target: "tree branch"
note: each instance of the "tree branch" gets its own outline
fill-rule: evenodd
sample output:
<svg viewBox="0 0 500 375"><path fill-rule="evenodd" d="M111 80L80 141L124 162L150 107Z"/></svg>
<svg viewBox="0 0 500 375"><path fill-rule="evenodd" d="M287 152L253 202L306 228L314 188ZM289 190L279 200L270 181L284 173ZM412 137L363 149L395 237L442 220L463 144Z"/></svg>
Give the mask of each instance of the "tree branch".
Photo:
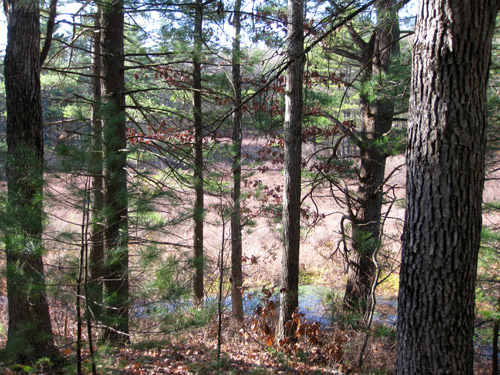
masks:
<svg viewBox="0 0 500 375"><path fill-rule="evenodd" d="M350 22L346 24L347 30L353 41L356 45L357 46L364 52L366 51L369 45L369 43L365 42L360 35L354 28Z"/></svg>
<svg viewBox="0 0 500 375"><path fill-rule="evenodd" d="M47 57L50 49L55 22L57 11L57 4L58 0L51 0L49 11L49 17L47 22L47 26L45 42L40 55L41 61L42 66Z"/></svg>
<svg viewBox="0 0 500 375"><path fill-rule="evenodd" d="M360 62L361 62L362 58L361 54L359 54L336 47L322 47L328 52L330 52L343 57L354 60Z"/></svg>

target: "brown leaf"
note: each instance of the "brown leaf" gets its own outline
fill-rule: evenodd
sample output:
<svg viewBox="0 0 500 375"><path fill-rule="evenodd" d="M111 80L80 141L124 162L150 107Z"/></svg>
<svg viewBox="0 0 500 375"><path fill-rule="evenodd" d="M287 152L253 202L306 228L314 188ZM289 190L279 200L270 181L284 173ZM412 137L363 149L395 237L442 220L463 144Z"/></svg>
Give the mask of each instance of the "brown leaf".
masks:
<svg viewBox="0 0 500 375"><path fill-rule="evenodd" d="M272 335L268 336L266 343L266 345L270 347L271 346L272 346L274 341L274 337L275 336Z"/></svg>

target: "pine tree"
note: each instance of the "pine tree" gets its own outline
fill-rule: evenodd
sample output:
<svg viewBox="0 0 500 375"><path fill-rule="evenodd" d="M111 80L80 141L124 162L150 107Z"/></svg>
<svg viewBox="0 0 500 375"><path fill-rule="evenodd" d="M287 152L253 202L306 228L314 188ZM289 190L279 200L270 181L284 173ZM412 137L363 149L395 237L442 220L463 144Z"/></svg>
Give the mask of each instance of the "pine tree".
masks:
<svg viewBox="0 0 500 375"><path fill-rule="evenodd" d="M43 163L44 155L43 128L40 80L41 63L40 46L40 14L38 2L31 2L12 0L4 2L8 25L8 41L5 58L5 81L7 105L7 137L8 151L7 170L8 192L8 225L5 235L7 262L7 286L9 325L6 352L10 360L25 363L33 362L44 357L57 361L59 356L54 344L44 279L42 232L43 228L42 202L43 192Z"/></svg>
<svg viewBox="0 0 500 375"><path fill-rule="evenodd" d="M241 216L241 152L242 132L241 128L242 112L241 55L241 0L236 0L234 9L233 24L234 31L232 57L232 83L234 91L233 108L233 133L232 137L233 145L233 188L232 192L233 208L231 214L231 274L232 284L231 289L232 311L233 314L238 320L243 321L242 284L243 280L242 271L242 239Z"/></svg>
<svg viewBox="0 0 500 375"><path fill-rule="evenodd" d="M288 15L287 58L290 63L286 73L285 119L284 130L284 177L283 200L283 246L282 269L280 291L280 309L278 331L278 336L282 338L292 338L294 331L291 321L292 316L298 306L299 261L300 237L300 206L301 198L302 142L303 88L304 56L304 3L300 1L288 0Z"/></svg>
<svg viewBox="0 0 500 375"><path fill-rule="evenodd" d="M123 0L111 0L100 3L102 16L101 20L102 74L103 80L102 93L103 105L102 109L103 123L104 166L105 244L104 292L106 309L104 319L105 326L104 339L116 343L125 343L129 341L128 305L129 301L128 264L128 198L127 189L126 158L125 86L124 79L124 17Z"/></svg>

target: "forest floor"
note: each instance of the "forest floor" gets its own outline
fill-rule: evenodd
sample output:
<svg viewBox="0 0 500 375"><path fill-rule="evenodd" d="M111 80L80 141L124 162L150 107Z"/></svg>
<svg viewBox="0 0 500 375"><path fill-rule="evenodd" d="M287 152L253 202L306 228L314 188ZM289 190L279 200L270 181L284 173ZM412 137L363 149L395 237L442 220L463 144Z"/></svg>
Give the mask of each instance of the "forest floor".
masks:
<svg viewBox="0 0 500 375"><path fill-rule="evenodd" d="M198 327L167 330L158 329L157 321L149 321L149 316L141 313L141 307L131 309L132 344L124 349L99 346L95 360L100 374L390 374L394 374L396 341L395 323L401 238L404 215L405 173L403 156L394 156L387 160L387 193L384 206L384 240L378 258L384 281L377 288L374 321L369 329L360 328L357 317L344 314L341 308L343 288L346 282L345 251L339 224L345 212L340 191L336 188L324 185L311 191L312 181L303 186L304 208L300 263L300 282L304 293L299 302L303 315L298 317L306 332L295 345L281 346L274 339L274 324L269 301L258 295L252 306L248 302L244 325L233 322L227 304L222 317L220 361L217 352L218 324L217 314L208 318ZM270 160L254 164L266 143L265 139L245 137L243 145L247 165L243 191L248 195L243 203L249 221L243 231L243 252L246 299L252 298L256 291L271 289L279 284L281 265L281 235L280 200L283 180L281 167ZM69 241L62 245L60 233L80 233L82 212L74 208L77 200L70 186L82 186L83 180L56 173L47 176L46 196L54 198L45 206L49 217L45 233L48 252L46 271L52 280L62 280L60 273L77 258L81 247ZM160 234L149 236L138 226L139 220L131 219L132 234L137 239L167 242L158 261L174 256L187 264L190 253L191 221L177 221L180 213L191 211L192 193L176 187L180 198L173 202L164 200L156 204L161 217L173 224ZM218 195L209 188L206 203L208 210L205 220L205 254L207 261L205 288L210 296L217 296L220 268L218 264L223 249L226 260L226 273L229 269L229 225L219 209L228 203L228 196ZM50 305L56 339L62 353L70 359L75 357L76 330L73 286L50 291ZM137 241L131 247L131 280L136 292L151 276L151 269L140 269L144 241ZM0 347L5 343L8 325L4 283L0 290ZM496 179L487 180L484 196L485 202L500 201L500 190ZM489 374L491 370L489 357L477 355L474 374ZM490 213L485 216L484 223L500 225L499 214ZM88 348L84 348L84 373L91 373ZM227 163L222 160L207 173L227 170ZM17 373L10 367L0 367L0 373ZM314 154L311 144L304 146L306 156ZM227 274L224 279L225 300L229 294ZM255 307L258 302L269 313L264 316ZM314 301L318 307L306 308L307 302ZM40 370L32 369L27 373L44 373L40 364ZM64 373L74 373L74 363ZM319 291L320 297L311 295L310 290ZM344 183L354 190L353 180ZM491 177L500 178L500 172L496 171ZM182 283L186 275L176 275ZM64 277L73 277L69 270Z"/></svg>

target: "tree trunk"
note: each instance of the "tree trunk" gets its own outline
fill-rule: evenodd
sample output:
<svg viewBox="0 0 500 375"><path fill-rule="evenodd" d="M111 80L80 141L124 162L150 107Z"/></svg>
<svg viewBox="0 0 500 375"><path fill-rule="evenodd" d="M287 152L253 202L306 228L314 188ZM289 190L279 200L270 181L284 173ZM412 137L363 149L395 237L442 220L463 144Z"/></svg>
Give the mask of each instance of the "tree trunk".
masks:
<svg viewBox="0 0 500 375"><path fill-rule="evenodd" d="M344 307L350 310L360 312L363 316L369 309L369 300L375 277L376 270L373 257L380 244L380 222L386 159L386 150L377 148L376 143L382 134L390 130L392 125L393 106L391 102L380 101L368 102L362 94L360 99L361 115L361 126L360 137L363 143L360 152L360 166L358 180L358 190L356 199L358 206L355 216L352 220L352 252L349 258L349 266L348 279L344 299Z"/></svg>
<svg viewBox="0 0 500 375"><path fill-rule="evenodd" d="M242 102L241 83L241 73L240 69L241 61L240 39L241 25L241 0L236 0L235 4L233 20L234 35L233 39L232 76L234 95L233 133L232 137L233 145L233 208L231 216L231 277L232 281L231 288L232 312L233 315L238 321L243 322L242 283L243 283L242 268L242 239L241 216L241 146L242 138L241 123L242 115L241 106Z"/></svg>
<svg viewBox="0 0 500 375"><path fill-rule="evenodd" d="M204 210L203 153L203 127L202 108L201 91L202 87L201 80L202 29L203 13L203 4L201 0L197 0L195 14L194 39L193 66L193 101L194 137L194 186L195 192L194 215L194 278L193 282L194 288L194 296L196 304L201 304L204 296Z"/></svg>
<svg viewBox="0 0 500 375"><path fill-rule="evenodd" d="M91 243L89 261L89 270L90 276L88 305L94 317L99 318L102 304L104 268L104 233L103 216L104 203L103 180L103 160L101 106L102 105L101 84L101 34L100 13L99 9L94 17L94 22L95 30L92 39L93 51L91 73L92 71L92 94L93 98L92 111L92 148L91 152L92 190L92 212Z"/></svg>
<svg viewBox="0 0 500 375"><path fill-rule="evenodd" d="M102 89L103 104L102 113L104 124L103 128L105 197L105 246L106 258L104 282L104 289L106 310L104 320L105 327L103 339L119 344L129 342L128 327L128 303L129 295L128 272L128 203L126 169L126 139L124 65L124 23L123 0L113 0L102 3L101 7L102 43L102 67L103 85Z"/></svg>
<svg viewBox="0 0 500 375"><path fill-rule="evenodd" d="M42 220L43 166L44 147L43 142L43 127L40 80L41 61L40 56L40 36L39 3L14 0L5 0L4 5L8 23L8 40L5 58L5 85L6 91L8 156L7 165L8 199L8 224L5 231L7 270L7 287L9 323L6 350L9 360L21 363L30 363L46 356L57 361L59 356L53 342L49 309L46 295L42 257L44 251L42 240L43 224Z"/></svg>
<svg viewBox="0 0 500 375"><path fill-rule="evenodd" d="M372 259L380 244L380 221L385 170L387 151L377 144L383 134L391 130L394 105L391 99L383 92L383 88L377 88L376 100L369 100L369 93L362 91L360 95L360 120L361 124L360 137L362 144L360 148L361 157L356 202L357 209L355 213L355 217L351 217L352 227L352 251L348 264L348 279L344 299L344 307L352 311L356 311L364 315L370 310L370 298L372 286L375 281L376 267ZM385 0L376 3L377 17L378 22L370 42L364 44L363 54L364 58L362 62L366 70L362 80L362 86L367 85L371 79L382 80L381 75L387 72L393 56L399 54L399 29L397 7L398 0Z"/></svg>
<svg viewBox="0 0 500 375"><path fill-rule="evenodd" d="M498 355L499 355L498 339L500 328L500 321L499 319L495 319L493 329L492 351L492 375L499 375Z"/></svg>
<svg viewBox="0 0 500 375"><path fill-rule="evenodd" d="M299 253L300 245L300 212L301 190L301 151L302 135L303 83L304 57L303 53L304 35L303 31L304 13L304 1L288 0L288 16L287 55L288 60L292 62L286 71L285 119L284 134L285 145L284 152L284 182L283 205L283 240L284 246L283 250L280 295L280 309L278 329L278 338L292 338L295 330L291 321L292 315L298 306Z"/></svg>
<svg viewBox="0 0 500 375"><path fill-rule="evenodd" d="M400 289L398 303L398 340L397 371L399 375L412 374L449 374L460 375L473 373L473 342L475 283L481 231L482 196L485 165L486 93L489 68L492 36L499 4L497 0L423 0L420 6L414 45L407 152L406 212L400 278Z"/></svg>

